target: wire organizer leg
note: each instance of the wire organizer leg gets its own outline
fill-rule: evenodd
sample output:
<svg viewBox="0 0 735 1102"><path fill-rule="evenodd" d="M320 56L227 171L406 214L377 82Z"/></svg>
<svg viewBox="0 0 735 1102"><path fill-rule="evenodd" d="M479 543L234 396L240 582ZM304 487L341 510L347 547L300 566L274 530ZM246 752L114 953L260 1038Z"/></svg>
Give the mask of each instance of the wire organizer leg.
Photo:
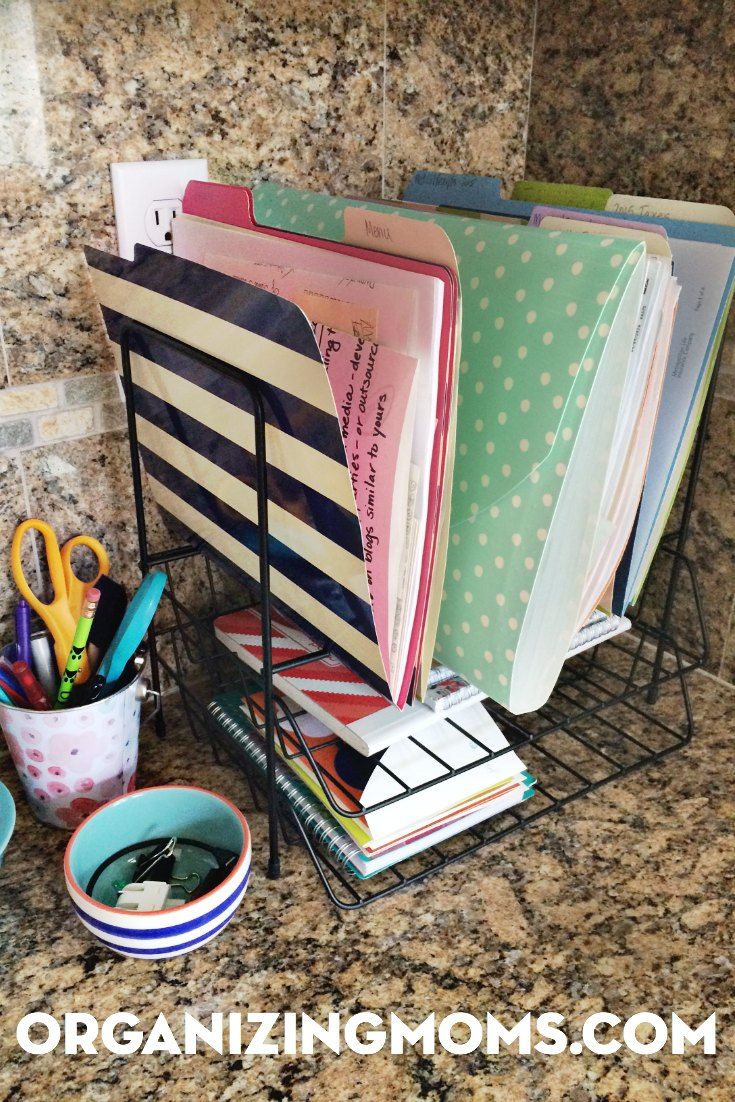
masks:
<svg viewBox="0 0 735 1102"><path fill-rule="evenodd" d="M164 566L169 577L165 593L171 621L151 627L149 638L152 680L158 690L162 674L176 688L193 735L210 743L216 755L223 751L244 771L256 808L261 806L259 793L265 789L269 836L268 877L280 876L280 843L302 843L331 901L342 909L357 909L426 878L613 781L658 761L689 743L695 728L686 676L707 661L707 632L695 572L684 552L713 394L715 371L703 412L689 474L680 527L662 541L656 560L670 559L671 566L660 612L647 588L638 608L633 631L604 643L566 663L552 698L536 713L518 718L487 701L486 706L509 740L507 750L486 752L464 767L454 768L434 754L443 771L437 779L411 789L391 773L403 791L373 808L350 807L348 790L342 789L339 806L298 725L303 712L293 712L274 690L273 675L328 652L318 650L303 659L274 663L272 647L265 404L257 378L144 324L130 322L121 333L121 346L141 571ZM242 387L251 401L255 423L259 580L256 593L240 577L233 593L233 573L192 535L192 542L155 552L150 551L138 447L131 342L136 334L188 357ZM317 841L277 791L275 766L277 749L282 757L308 762L322 788L323 800L342 815L354 819L424 790L510 751L522 751L528 769L538 778L535 798L476 825L365 882L356 877ZM263 659L259 678L214 638L213 621L218 615L258 604L262 613ZM261 730L267 752L265 777L210 713L208 705L217 694L236 688L249 705L251 727ZM194 609L181 596L182 570L191 570L194 559L203 565L202 607ZM678 594L690 600L692 637L679 641L673 629L674 604ZM670 686L663 715L652 709L664 685ZM164 733L162 711L157 718L158 734Z"/></svg>
<svg viewBox="0 0 735 1102"><path fill-rule="evenodd" d="M132 323L125 326L121 335L122 367L126 402L133 482L140 551L140 567L143 575L152 567L172 562L195 552L187 547L151 555L148 550L147 529L139 457L130 343L132 335L136 333L175 350L234 381L246 390L252 403L255 426L255 446L257 509L259 540L259 577L261 597L264 702L269 819L269 853L268 876L273 879L280 876L279 842L275 774L272 639L270 607L270 578L267 471L264 403L258 381L253 377L170 336L141 323ZM154 688L160 692L160 676L155 631L150 636L151 669ZM163 711L158 729L162 733Z"/></svg>
<svg viewBox="0 0 735 1102"><path fill-rule="evenodd" d="M654 704L658 696L658 679L663 663L666 637L670 632L681 569L685 561L684 552L694 505L694 499L706 441L706 434L715 395L715 390L721 362L722 346L715 362L706 397L691 463L683 505L681 520L678 529L668 537L667 547L673 544L673 560L661 620L661 637L658 644L652 684L648 693L648 702ZM705 619L702 613L703 646L702 665L707 663L709 656L709 639Z"/></svg>

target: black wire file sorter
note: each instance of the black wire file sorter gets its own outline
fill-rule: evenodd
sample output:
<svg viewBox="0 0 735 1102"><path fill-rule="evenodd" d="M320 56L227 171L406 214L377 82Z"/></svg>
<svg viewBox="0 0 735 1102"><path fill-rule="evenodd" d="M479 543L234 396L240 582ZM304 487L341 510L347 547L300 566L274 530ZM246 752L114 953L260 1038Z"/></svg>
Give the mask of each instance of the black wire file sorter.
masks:
<svg viewBox="0 0 735 1102"><path fill-rule="evenodd" d="M246 774L255 807L267 806L269 830L268 876L279 877L281 842L302 842L330 899L340 908L356 909L428 877L604 785L659 760L689 742L695 729L686 676L706 663L708 655L707 631L694 568L685 551L717 371L713 373L686 481L679 523L661 542L649 581L636 611L632 630L567 661L552 698L537 713L516 717L488 701L486 706L508 740L508 750L522 750L527 767L538 779L534 799L471 828L364 882L353 876L313 838L276 787L276 739L285 758L296 755L308 759L334 812L357 817L394 801L351 813L336 805L298 725L302 713L290 711L274 690L273 675L327 652L319 651L298 660L274 663L272 646L266 438L263 388L256 377L149 326L134 321L125 325L120 337L121 365L126 401L141 571L163 566L169 575L164 607L149 637L153 689L160 690L162 675L176 689L193 734L229 756ZM131 367L131 339L137 334L179 352L243 388L250 402L255 423L255 457L258 527L258 585L234 577L204 543L189 532L184 542L154 552L149 545L136 419L136 394ZM258 604L262 621L262 668L255 687L262 695L262 707L251 709L252 724L262 728L268 766L263 776L209 712L212 697L232 688L251 699L254 691L253 673L215 638L212 621L222 613ZM276 717L277 706L290 722L289 744ZM194 569L198 580L196 603L188 595ZM163 712L156 717L158 735L165 733ZM497 755L489 753L464 768L472 768ZM447 765L441 781L460 772ZM669 685L666 701L657 702L662 686Z"/></svg>

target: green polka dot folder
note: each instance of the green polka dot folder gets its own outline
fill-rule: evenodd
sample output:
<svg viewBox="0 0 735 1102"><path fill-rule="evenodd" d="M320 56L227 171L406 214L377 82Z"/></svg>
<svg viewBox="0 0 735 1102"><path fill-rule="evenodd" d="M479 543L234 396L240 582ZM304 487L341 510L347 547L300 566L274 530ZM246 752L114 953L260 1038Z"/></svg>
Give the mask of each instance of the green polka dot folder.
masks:
<svg viewBox="0 0 735 1102"><path fill-rule="evenodd" d="M639 310L645 269L644 245L620 239L556 232L455 215L392 208L263 184L254 188L255 218L260 224L333 240L343 240L343 211L349 206L399 217L434 221L445 231L456 254L461 292L462 319L457 431L448 556L436 649L437 657L516 714L537 709L548 699L583 613L580 606L585 580L605 534L601 498Z"/></svg>

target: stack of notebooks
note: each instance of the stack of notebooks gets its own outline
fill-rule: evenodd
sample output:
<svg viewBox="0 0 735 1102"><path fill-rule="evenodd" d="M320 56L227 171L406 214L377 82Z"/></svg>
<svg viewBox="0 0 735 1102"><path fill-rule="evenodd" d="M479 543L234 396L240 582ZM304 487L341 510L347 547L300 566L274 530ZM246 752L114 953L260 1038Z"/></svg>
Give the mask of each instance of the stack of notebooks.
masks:
<svg viewBox="0 0 735 1102"><path fill-rule="evenodd" d="M400 710L363 684L348 667L333 656L304 661L316 643L278 613L272 619L275 661L297 660L299 664L273 678L278 692L276 785L293 810L318 841L360 878L368 878L490 817L500 814L532 796L535 781L484 707L476 690L440 669L424 703ZM264 773L266 766L263 701L257 681L250 692L225 691L210 703L210 714L249 762ZM257 673L263 664L260 612L251 609L219 617L215 622L216 637Z"/></svg>
<svg viewBox="0 0 735 1102"><path fill-rule="evenodd" d="M310 716L308 736L321 756L349 747L347 771L328 802L332 811L357 813L336 823L361 850L355 868L402 847L418 846L471 815L486 816L530 791L523 764L509 751L477 769L505 761L503 777L464 771L424 791L421 817L409 789L375 818L359 814L383 796L394 766L374 757L412 751L418 728L453 746L445 715L464 707L466 724L485 724L479 742L503 736L479 715L486 696L516 714L537 710L547 701L567 657L631 627L625 614L639 596L692 446L734 287L735 217L723 208L613 195L604 189L522 183L506 201L496 180L429 172L416 174L402 203L366 202L264 184L251 188L192 181L173 229L173 256L138 245L133 262L87 249L88 266L115 353L130 322L141 322L246 373L259 384L265 409L272 595L288 642L329 651L355 712L354 722L339 719L300 683L278 684L285 698ZM195 534L230 568L259 577L254 418L247 389L191 356L133 327L130 340L136 419L149 488L167 518ZM256 669L260 630L243 612L244 622L217 623L220 640ZM314 802L330 789L308 773L327 770L300 754L284 776ZM242 701L215 704L240 723ZM314 684L331 678L312 670Z"/></svg>

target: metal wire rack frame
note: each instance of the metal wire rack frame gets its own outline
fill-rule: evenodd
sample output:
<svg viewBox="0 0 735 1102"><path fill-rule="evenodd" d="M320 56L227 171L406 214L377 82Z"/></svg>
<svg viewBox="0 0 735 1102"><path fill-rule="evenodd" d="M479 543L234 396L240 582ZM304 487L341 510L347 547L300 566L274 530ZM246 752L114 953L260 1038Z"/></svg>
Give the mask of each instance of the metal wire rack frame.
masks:
<svg viewBox="0 0 735 1102"><path fill-rule="evenodd" d="M536 713L518 717L487 701L486 706L508 739L508 748L491 753L455 720L447 720L478 746L478 757L458 769L433 753L441 772L437 778L411 789L381 763L401 791L397 796L368 808L357 805L348 789L316 760L298 723L304 712L294 712L274 689L273 676L329 652L317 650L304 658L274 663L272 647L265 404L257 378L144 324L130 321L121 333L121 355L141 572L163 566L169 575L165 596L169 611L149 633L149 651L153 688L160 693L162 675L176 689L193 734L229 756L245 772L255 806L261 807L264 794L268 817L269 848L267 874L272 880L280 876L281 842L303 844L331 901L342 909L356 909L424 879L616 779L657 761L690 742L695 726L686 675L706 664L709 647L705 619L694 568L685 551L719 362L715 366L686 479L679 525L660 544L656 562L669 572L662 590L653 596L648 586L636 611L633 631L608 641L567 662L550 701ZM259 573L257 586L240 578L235 593L232 574L193 533L184 542L155 552L149 547L136 424L135 390L131 367L131 340L136 334L174 350L241 386L249 397L254 419ZM537 779L534 799L478 824L367 880L360 879L314 838L275 785L277 752L286 760L298 758L310 768L321 787L325 803L344 817L360 818L511 751L523 750L525 764ZM212 621L223 612L258 605L262 623L262 667L257 676L216 640ZM235 688L247 703L249 725L263 734L267 756L264 775L214 718L208 707L214 696ZM184 571L192 570L194 560L202 574L201 606L195 610L179 595ZM157 734L166 733L162 709L156 716ZM683 619L687 625L683 642L673 625ZM665 708L657 707L660 690L667 685ZM677 601L685 602L686 617L677 616Z"/></svg>

